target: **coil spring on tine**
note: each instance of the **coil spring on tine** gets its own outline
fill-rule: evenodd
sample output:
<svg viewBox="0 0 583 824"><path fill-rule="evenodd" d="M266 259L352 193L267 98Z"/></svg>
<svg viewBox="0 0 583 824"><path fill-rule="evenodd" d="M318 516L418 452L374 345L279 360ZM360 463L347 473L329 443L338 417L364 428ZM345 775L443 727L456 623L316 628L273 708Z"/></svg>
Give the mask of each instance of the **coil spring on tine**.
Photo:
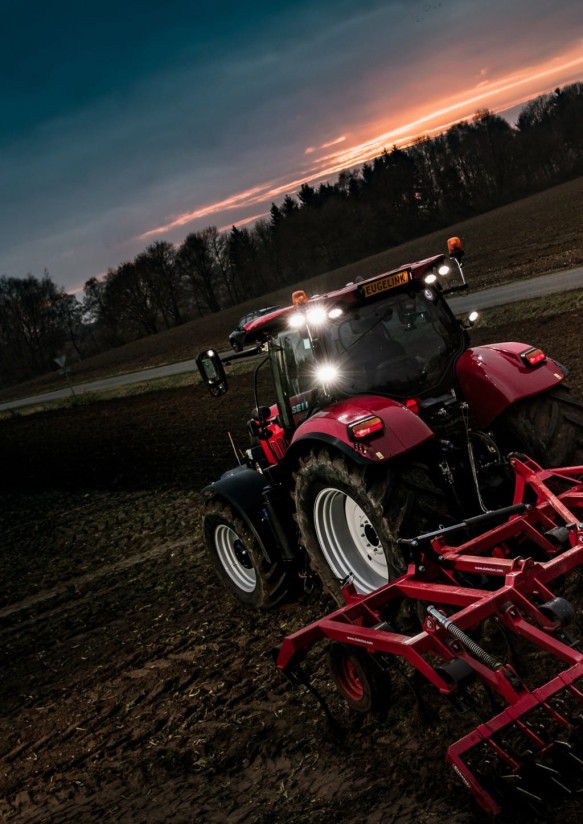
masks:
<svg viewBox="0 0 583 824"><path fill-rule="evenodd" d="M427 612L453 636L458 640L479 660L486 666L495 671L501 668L503 664L494 658L474 641L450 619L433 606L427 606Z"/></svg>

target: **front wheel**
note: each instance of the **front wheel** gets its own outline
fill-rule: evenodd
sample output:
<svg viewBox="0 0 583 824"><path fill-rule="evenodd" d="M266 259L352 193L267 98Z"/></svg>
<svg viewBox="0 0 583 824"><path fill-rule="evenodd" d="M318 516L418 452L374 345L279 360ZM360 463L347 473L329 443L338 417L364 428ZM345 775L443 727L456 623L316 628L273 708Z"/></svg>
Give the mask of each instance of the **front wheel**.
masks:
<svg viewBox="0 0 583 824"><path fill-rule="evenodd" d="M423 515L428 510L424 506L430 499L434 517L431 526L436 526L446 509L443 499L430 481L426 469L421 465L411 464L401 471L377 467L384 475L376 477L363 469L349 464L340 456L332 457L324 450L319 453L312 453L302 460L296 475L295 491L297 518L302 542L309 556L311 565L320 578L325 588L339 604L343 603L341 582L351 575L357 593L366 594L382 586L405 571L405 562L397 543L397 537L412 537L430 527Z"/></svg>
<svg viewBox="0 0 583 824"><path fill-rule="evenodd" d="M254 535L242 518L236 515L231 507L221 501L215 500L208 503L203 519L203 532L207 551L216 573L227 590L244 606L255 609L266 609L274 607L287 596L290 588L288 574L280 558L270 560L266 558Z"/></svg>

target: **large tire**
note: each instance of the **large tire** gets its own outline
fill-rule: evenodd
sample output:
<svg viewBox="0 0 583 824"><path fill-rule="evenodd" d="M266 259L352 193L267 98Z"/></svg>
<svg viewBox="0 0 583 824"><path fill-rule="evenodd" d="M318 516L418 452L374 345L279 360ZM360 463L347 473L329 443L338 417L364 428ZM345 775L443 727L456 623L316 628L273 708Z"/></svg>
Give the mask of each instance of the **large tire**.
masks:
<svg viewBox="0 0 583 824"><path fill-rule="evenodd" d="M244 606L254 609L269 609L274 607L286 597L290 590L290 579L281 559L267 560L249 528L241 518L236 515L230 506L218 500L213 500L207 506L203 519L203 531L206 547L213 566L219 578L227 590Z"/></svg>
<svg viewBox="0 0 583 824"><path fill-rule="evenodd" d="M424 465L411 463L400 470L384 468L382 476L349 464L340 456L332 457L325 449L318 453L311 453L301 461L296 474L295 492L297 517L302 543L308 554L312 568L320 578L324 587L340 605L344 603L341 581L351 574L357 592L365 594L378 588L405 571L405 562L396 542L397 537L412 537L426 530L437 527L447 511L444 498L431 482Z"/></svg>
<svg viewBox="0 0 583 824"><path fill-rule="evenodd" d="M512 405L502 415L498 427L507 443L516 451L522 451L546 468L573 465L583 465L583 405L572 398L567 388L559 387L544 394L525 399Z"/></svg>

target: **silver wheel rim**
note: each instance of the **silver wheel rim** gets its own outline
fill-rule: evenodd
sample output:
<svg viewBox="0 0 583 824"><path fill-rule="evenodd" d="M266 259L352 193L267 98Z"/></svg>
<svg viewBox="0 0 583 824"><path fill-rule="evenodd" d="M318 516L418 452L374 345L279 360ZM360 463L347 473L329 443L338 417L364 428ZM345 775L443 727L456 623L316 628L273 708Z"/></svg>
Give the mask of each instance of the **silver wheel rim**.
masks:
<svg viewBox="0 0 583 824"><path fill-rule="evenodd" d="M244 547L237 533L229 526L221 524L216 529L214 535L214 541L218 557L223 568L229 577L239 589L249 593L255 589L257 581L254 567L248 568L241 562L241 552L244 552Z"/></svg>
<svg viewBox="0 0 583 824"><path fill-rule="evenodd" d="M333 574L340 580L352 573L355 587L358 593L364 594L372 591L387 583L389 579L389 571L381 542L370 520L360 506L348 495L335 488L325 488L317 494L314 504L314 523L321 550Z"/></svg>

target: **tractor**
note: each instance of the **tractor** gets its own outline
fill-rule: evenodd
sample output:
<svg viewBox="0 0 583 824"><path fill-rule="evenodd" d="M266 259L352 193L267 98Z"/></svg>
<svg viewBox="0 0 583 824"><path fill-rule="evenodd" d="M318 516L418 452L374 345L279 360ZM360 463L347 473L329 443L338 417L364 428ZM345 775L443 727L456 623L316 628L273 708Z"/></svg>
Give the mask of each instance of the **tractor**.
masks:
<svg viewBox="0 0 583 824"><path fill-rule="evenodd" d="M246 323L242 352L222 355L210 348L197 358L201 378L213 396L227 392L226 364L240 358L260 357L255 373L256 405L248 425L251 441L244 460L207 487L203 529L208 554L222 583L243 606L270 609L302 591L319 585L336 603L335 611L284 638L273 650L276 666L292 684L306 686L332 714L313 683L308 666L312 647L326 643L330 678L353 711L386 719L399 678L416 691L419 680L472 720L469 729L447 749L447 761L484 810L493 815L522 801L538 813L551 796L583 792L583 644L578 635L577 610L567 596L566 582L583 571L583 407L568 394L567 369L536 346L514 341L471 347L468 329L476 317L456 318L446 296L467 289L460 238L450 238L446 252L318 296L294 291L291 305ZM266 404L258 397L259 369L270 368L274 395Z"/></svg>
<svg viewBox="0 0 583 824"><path fill-rule="evenodd" d="M227 391L226 365L242 358L263 357L256 369L270 368L274 396L258 399L248 424L251 442L244 461L205 488L204 540L213 565L224 586L246 607L268 609L298 593L300 587L321 584L340 606L344 603L342 583L350 575L357 593L368 594L403 572L406 564L397 541L505 505L512 496L513 482L506 455L518 450L547 467L583 462L583 407L571 397L565 382L568 370L535 346L514 341L471 347L468 330L475 316L457 320L446 296L467 289L460 238L451 238L443 253L311 298L302 290L294 291L291 304L246 323L243 352L221 354L210 348L196 358L202 380L213 396Z"/></svg>

